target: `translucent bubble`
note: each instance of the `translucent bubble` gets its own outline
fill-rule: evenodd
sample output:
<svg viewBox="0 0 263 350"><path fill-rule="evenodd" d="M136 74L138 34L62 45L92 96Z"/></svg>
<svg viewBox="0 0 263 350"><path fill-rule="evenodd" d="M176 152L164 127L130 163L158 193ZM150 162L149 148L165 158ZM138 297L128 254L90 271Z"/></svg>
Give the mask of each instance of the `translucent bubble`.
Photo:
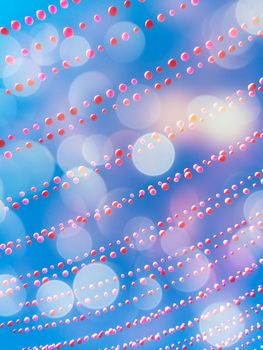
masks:
<svg viewBox="0 0 263 350"><path fill-rule="evenodd" d="M0 58L1 56L0 65L0 78L4 78L15 73L18 69L21 63L21 47L17 41L12 37L10 35L6 36L1 35L0 38ZM8 70L6 69L7 65L5 58L5 57L9 55L14 58L14 64L10 65Z"/></svg>
<svg viewBox="0 0 263 350"><path fill-rule="evenodd" d="M76 298L82 303L82 305L90 309L101 309L108 306L114 302L118 295L120 286L119 281L114 271L108 266L104 264L96 263L94 264L90 264L86 266L78 272L74 280L73 287Z"/></svg>
<svg viewBox="0 0 263 350"><path fill-rule="evenodd" d="M208 267L209 261L203 252L197 249L193 253L189 247L179 248L180 254L173 261L173 265L177 265L173 272L172 272L167 275L170 280L174 280L175 282L174 288L175 288L183 292L190 292L198 290L206 284L209 279L210 275L210 268ZM188 255L184 254L184 248Z"/></svg>
<svg viewBox="0 0 263 350"><path fill-rule="evenodd" d="M151 310L158 306L162 299L162 289L160 285L157 281L152 279L148 277L143 277L137 280L136 281L136 286L131 288L130 292L131 296L132 299L136 298L139 300L135 302L135 306L139 309L144 310Z"/></svg>
<svg viewBox="0 0 263 350"><path fill-rule="evenodd" d="M88 59L87 54L86 56L86 51L90 49L90 45L86 39L80 36L73 36L73 37L65 39L61 44L60 49L60 53L61 59L69 62L72 67L80 66L86 63Z"/></svg>
<svg viewBox="0 0 263 350"><path fill-rule="evenodd" d="M0 119L0 127L6 126L7 125L14 120L15 116L16 118L17 106L16 101L14 96L8 95L6 94L4 89L0 89L0 104L1 108Z"/></svg>
<svg viewBox="0 0 263 350"><path fill-rule="evenodd" d="M74 295L69 285L62 281L58 280L52 280L42 285L38 290L36 298L38 303L38 307L40 311L45 313L47 317L54 318L59 318L64 316L68 314L71 310L74 304Z"/></svg>
<svg viewBox="0 0 263 350"><path fill-rule="evenodd" d="M49 181L53 175L55 163L51 154L45 146L28 140L26 141L21 140L17 142L12 143L12 151L16 149L16 147L20 146L27 142L32 142L32 148L30 149L24 148L22 152L18 153L14 151L12 159L1 158L0 162L0 170L4 187L5 194L17 198L19 191L26 191L33 186L37 186L38 190L42 190L44 181Z"/></svg>
<svg viewBox="0 0 263 350"><path fill-rule="evenodd" d="M157 133L150 133L144 135L137 140L134 146L132 153L132 159L135 166L141 173L151 176L157 176L163 174L170 169L173 164L175 157L175 151L173 146L171 142L164 135Z"/></svg>
<svg viewBox="0 0 263 350"><path fill-rule="evenodd" d="M237 20L240 25L240 26L244 24L244 29L248 32L252 34L259 34L261 31L261 35L262 35L263 27L262 15L263 11L263 2L260 0L252 0L254 1L246 0L239 0L236 4L236 16Z"/></svg>
<svg viewBox="0 0 263 350"><path fill-rule="evenodd" d="M82 151L85 159L88 163L95 162L97 166L105 163L104 155L111 157L113 153L113 147L111 141L106 137L102 135L98 135L96 134L87 138L84 142Z"/></svg>
<svg viewBox="0 0 263 350"><path fill-rule="evenodd" d="M254 219L257 212L262 214L263 206L263 191L257 191L248 196L245 202L243 210L244 210L244 214L247 220L251 215Z"/></svg>
<svg viewBox="0 0 263 350"><path fill-rule="evenodd" d="M34 27L31 33L33 37L30 50L31 56L34 61L40 65L50 65L56 63L60 59L58 49L58 45L59 35L57 29L52 25L46 23L42 23L35 26Z"/></svg>
<svg viewBox="0 0 263 350"><path fill-rule="evenodd" d="M62 179L62 183L67 181L70 185L68 189L60 191L60 195L63 201L67 207L77 213L83 212L89 210L94 210L98 205L107 192L106 184L105 183L100 175L92 170L84 167L79 168L74 168L69 170L70 173L74 174L72 180L65 175Z"/></svg>
<svg viewBox="0 0 263 350"><path fill-rule="evenodd" d="M240 332L243 332L245 326L244 324L244 320L240 319L240 312L239 308L235 305L229 304L225 302L217 302L207 307L204 311L201 316L200 326L200 330L207 340L211 345L216 346L227 347L232 345L239 341L238 336Z"/></svg>
<svg viewBox="0 0 263 350"><path fill-rule="evenodd" d="M87 164L86 163L86 161L84 157L82 152L86 138L85 136L81 135L76 135L65 138L61 143L57 151L57 161L62 170L66 171L65 172L74 167L76 167Z"/></svg>
<svg viewBox="0 0 263 350"><path fill-rule="evenodd" d="M91 103L93 100L94 96L99 95L104 95L106 90L110 88L111 86L110 82L106 75L95 71L87 72L82 74L75 78L70 87L69 92L69 99L70 105L75 106L81 107L83 105L83 101L87 101ZM83 106L82 111L85 111L85 108Z"/></svg>
<svg viewBox="0 0 263 350"><path fill-rule="evenodd" d="M21 310L26 299L26 293L21 282L15 277L11 275L7 274L2 274L0 277L0 316L9 316L17 314Z"/></svg>
<svg viewBox="0 0 263 350"><path fill-rule="evenodd" d="M190 239L188 234L185 230L183 235L181 231L169 232L168 229L165 236L161 238L161 246L164 252L169 255L174 256L175 253L182 250L182 248L188 246L190 243Z"/></svg>
<svg viewBox="0 0 263 350"><path fill-rule="evenodd" d="M14 73L12 66L7 66L4 70L5 77L3 80L4 84L7 89L11 89L13 94L17 96L24 97L30 96L36 92L40 86L40 81L38 77L40 70L39 66L31 59L27 58L23 58L19 66Z"/></svg>
<svg viewBox="0 0 263 350"><path fill-rule="evenodd" d="M155 226L153 222L149 218L140 216L133 218L129 220L125 226L124 231L127 235L135 237L134 241L135 247L136 245L137 250L141 251L149 249L155 244L155 240L152 240L151 237L152 235L156 235L157 231Z"/></svg>
<svg viewBox="0 0 263 350"><path fill-rule="evenodd" d="M131 128L136 129L143 129L147 128L153 124L157 121L160 115L160 101L158 96L155 91L145 85L140 84L135 86L129 86L126 94L120 93L117 99L118 108L116 112L119 119L123 124ZM130 101L128 106L124 103L127 99Z"/></svg>
<svg viewBox="0 0 263 350"><path fill-rule="evenodd" d="M144 49L145 45L145 38L143 33L139 27L135 24L131 22L119 22L110 27L105 36L105 47L106 51L110 57L114 60L118 62L125 63L133 61L139 57L142 53ZM111 38L118 42L116 45L112 45Z"/></svg>
<svg viewBox="0 0 263 350"><path fill-rule="evenodd" d="M58 252L65 260L70 259L78 261L85 259L84 253L89 252L92 246L92 240L90 235L87 231L82 228L78 228L74 229L68 226L63 232L58 235L57 240L57 248Z"/></svg>

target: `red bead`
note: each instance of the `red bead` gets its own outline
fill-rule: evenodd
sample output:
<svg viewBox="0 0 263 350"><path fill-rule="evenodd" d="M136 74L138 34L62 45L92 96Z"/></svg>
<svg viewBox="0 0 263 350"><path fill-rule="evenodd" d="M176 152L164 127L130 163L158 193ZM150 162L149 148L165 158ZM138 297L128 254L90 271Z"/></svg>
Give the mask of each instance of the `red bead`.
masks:
<svg viewBox="0 0 263 350"><path fill-rule="evenodd" d="M148 19L147 21L146 19L145 26L147 29L152 29L154 25L154 24L153 20Z"/></svg>
<svg viewBox="0 0 263 350"><path fill-rule="evenodd" d="M168 62L168 66L171 68L175 68L177 64L177 61L174 59L170 59Z"/></svg>
<svg viewBox="0 0 263 350"><path fill-rule="evenodd" d="M0 139L0 148L4 147L6 143L5 142L3 139Z"/></svg>
<svg viewBox="0 0 263 350"><path fill-rule="evenodd" d="M110 16L116 16L118 12L118 11L117 7L113 6L111 6L110 8L109 6L108 13Z"/></svg>

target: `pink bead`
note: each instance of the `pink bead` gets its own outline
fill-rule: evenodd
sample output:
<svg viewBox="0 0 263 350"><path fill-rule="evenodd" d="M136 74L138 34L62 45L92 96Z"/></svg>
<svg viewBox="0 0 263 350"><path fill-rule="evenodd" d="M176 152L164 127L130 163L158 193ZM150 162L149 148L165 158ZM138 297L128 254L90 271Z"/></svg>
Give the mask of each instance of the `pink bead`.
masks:
<svg viewBox="0 0 263 350"><path fill-rule="evenodd" d="M18 31L21 29L21 25L19 21L15 20L11 22L11 26L13 30Z"/></svg>
<svg viewBox="0 0 263 350"><path fill-rule="evenodd" d="M12 157L12 152L8 151L7 150L4 154L4 157L7 159L11 159Z"/></svg>
<svg viewBox="0 0 263 350"><path fill-rule="evenodd" d="M39 73L38 76L39 80L44 81L46 80L46 74L42 73Z"/></svg>
<svg viewBox="0 0 263 350"><path fill-rule="evenodd" d="M29 53L27 49L23 48L21 51L21 52L23 56L27 56Z"/></svg>
<svg viewBox="0 0 263 350"><path fill-rule="evenodd" d="M208 50L211 50L214 46L214 44L212 40L208 40L210 41L207 41L205 45Z"/></svg>
<svg viewBox="0 0 263 350"><path fill-rule="evenodd" d="M122 34L122 40L124 41L128 41L130 37L128 33L126 32Z"/></svg>
<svg viewBox="0 0 263 350"><path fill-rule="evenodd" d="M188 67L187 70L187 74L192 75L194 72L194 68L192 67Z"/></svg>
<svg viewBox="0 0 263 350"><path fill-rule="evenodd" d="M101 17L101 16L97 14L95 15L94 16L94 21L98 23L99 21L100 23Z"/></svg>
<svg viewBox="0 0 263 350"><path fill-rule="evenodd" d="M70 27L65 27L63 30L63 34L66 39L67 37L67 39L72 37L74 34L73 29Z"/></svg>
<svg viewBox="0 0 263 350"><path fill-rule="evenodd" d="M11 248L7 248L5 251L6 256L7 255L11 255L12 253L12 249Z"/></svg>
<svg viewBox="0 0 263 350"><path fill-rule="evenodd" d="M49 4L48 10L51 14L55 14L57 11L57 7L55 5L51 4L50 6Z"/></svg>
<svg viewBox="0 0 263 350"><path fill-rule="evenodd" d="M122 92L126 92L127 90L127 85L123 83L119 85L119 90Z"/></svg>
<svg viewBox="0 0 263 350"><path fill-rule="evenodd" d="M61 8L65 9L66 8L69 6L68 0L60 0L60 4Z"/></svg>
<svg viewBox="0 0 263 350"><path fill-rule="evenodd" d="M228 33L230 38L234 38L237 37L238 33L238 29L234 27L232 27L229 31Z"/></svg>
<svg viewBox="0 0 263 350"><path fill-rule="evenodd" d="M26 16L25 19L25 23L28 25L32 25L34 23L34 19L30 16Z"/></svg>
<svg viewBox="0 0 263 350"><path fill-rule="evenodd" d="M85 100L84 102L83 100L83 105L86 109L87 108L91 105L90 104L89 102Z"/></svg>
<svg viewBox="0 0 263 350"><path fill-rule="evenodd" d="M86 55L88 58L92 58L96 55L95 54L94 50L90 49L89 48L86 52Z"/></svg>
<svg viewBox="0 0 263 350"><path fill-rule="evenodd" d="M185 52L181 54L181 60L184 61L188 61L190 57L190 55L186 52Z"/></svg>
<svg viewBox="0 0 263 350"><path fill-rule="evenodd" d="M46 19L46 12L43 10L38 10L36 13L37 19L42 21Z"/></svg>
<svg viewBox="0 0 263 350"><path fill-rule="evenodd" d="M106 91L106 96L109 98L113 98L115 94L114 91L115 90L110 89Z"/></svg>

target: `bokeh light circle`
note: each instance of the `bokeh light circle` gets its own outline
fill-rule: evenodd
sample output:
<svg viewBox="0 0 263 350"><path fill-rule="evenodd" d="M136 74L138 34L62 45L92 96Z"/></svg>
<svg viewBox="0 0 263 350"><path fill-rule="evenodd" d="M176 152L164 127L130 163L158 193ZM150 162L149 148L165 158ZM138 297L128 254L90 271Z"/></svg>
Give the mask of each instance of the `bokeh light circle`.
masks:
<svg viewBox="0 0 263 350"><path fill-rule="evenodd" d="M136 280L136 286L134 287L130 290L131 298L135 301L135 305L138 309L143 310L151 310L157 307L160 303L162 299L162 295L163 295L162 289L158 281L152 279L148 277L141 277L140 279Z"/></svg>
<svg viewBox="0 0 263 350"><path fill-rule="evenodd" d="M60 58L58 48L59 35L57 29L53 25L46 23L40 23L33 28L31 34L33 37L30 50L31 56L34 61L39 65L43 66L47 66L56 63Z"/></svg>
<svg viewBox="0 0 263 350"><path fill-rule="evenodd" d="M262 0L239 0L236 4L236 17L239 24L241 27L244 23L244 30L252 34L258 34L263 31L263 23L262 19L263 9L263 4Z"/></svg>
<svg viewBox="0 0 263 350"><path fill-rule="evenodd" d="M60 192L60 196L67 207L77 213L95 209L99 204L103 197L106 195L107 191L106 185L101 175L97 173L91 169L84 167L69 169L69 173L73 173L73 181L66 176L68 175L64 175L62 179L62 185L65 181L69 183L69 188L65 189Z"/></svg>
<svg viewBox="0 0 263 350"><path fill-rule="evenodd" d="M249 219L250 216L254 218L255 218L256 213L262 213L263 209L263 191L261 190L262 191L257 191L249 195L246 199L243 210L245 215L246 219Z"/></svg>
<svg viewBox="0 0 263 350"><path fill-rule="evenodd" d="M90 45L86 39L80 36L73 36L73 37L65 39L61 44L60 49L60 55L62 60L70 63L70 65L74 67L83 65L87 62L88 58L86 54L86 51L90 49Z"/></svg>
<svg viewBox="0 0 263 350"><path fill-rule="evenodd" d="M135 86L129 86L126 94L121 93L118 95L117 102L118 108L116 112L119 119L124 125L130 128L135 129L145 129L149 127L157 121L160 115L161 108L160 105L160 100L158 96L155 91L145 85L140 84ZM130 102L128 106L123 101L128 99Z"/></svg>
<svg viewBox="0 0 263 350"><path fill-rule="evenodd" d="M106 137L103 135L95 134L91 136L90 136L84 141L82 151L85 159L88 163L95 162L97 166L98 165L104 164L105 162L104 156L106 155L110 158L112 156L113 152L113 146L110 140Z"/></svg>
<svg viewBox="0 0 263 350"><path fill-rule="evenodd" d="M157 176L163 174L169 170L173 164L175 159L175 152L173 144L169 140L168 138L161 134L157 133L150 133L144 135L137 140L134 145L132 153L132 159L135 166L140 172L146 175L153 176Z"/></svg>
<svg viewBox="0 0 263 350"><path fill-rule="evenodd" d="M143 33L141 29L135 24L131 22L119 22L110 27L105 36L105 49L108 55L114 60L121 63L126 63L131 62L137 59L142 53L144 49L145 45L145 38ZM117 39L117 45L111 45L111 39Z"/></svg>
<svg viewBox="0 0 263 350"><path fill-rule="evenodd" d="M101 309L108 306L114 302L118 295L120 286L118 278L113 270L108 266L104 264L98 263L90 264L81 269L77 274L74 280L73 287L74 292L76 297L81 303L85 307L91 309Z"/></svg>
<svg viewBox="0 0 263 350"><path fill-rule="evenodd" d="M15 73L18 69L21 63L21 47L19 43L11 36L2 36L1 34L0 39L0 58L1 56L0 65L0 78L5 78ZM9 65L9 69L6 69L7 65L5 58L6 56L10 56L13 58L14 62L13 64Z"/></svg>
<svg viewBox="0 0 263 350"><path fill-rule="evenodd" d="M21 310L26 299L26 293L21 282L15 277L11 275L7 274L2 274L0 277L0 316L9 316L17 314Z"/></svg>
<svg viewBox="0 0 263 350"><path fill-rule="evenodd" d="M203 287L208 281L210 277L211 272L209 266L209 260L203 252L196 248L193 252L189 247L180 247L179 250L180 254L176 256L173 260L174 271L170 272L167 276L171 281L175 281L174 288L180 291L185 292L191 292L196 291ZM187 255L183 254L187 251Z"/></svg>
<svg viewBox="0 0 263 350"><path fill-rule="evenodd" d="M95 71L88 71L90 72L83 73L76 77L71 84L68 95L70 106L77 106L82 112L86 111L85 107L80 108L83 104L83 101L87 101L91 104L95 95L100 95L104 96L107 89L111 88L111 84L107 76L99 72Z"/></svg>
<svg viewBox="0 0 263 350"><path fill-rule="evenodd" d="M73 307L74 303L74 295L72 290L69 285L62 281L58 280L51 280L41 286L38 290L37 294L36 299L38 303L38 307L40 311L45 313L47 317L54 318L58 318L62 317L66 315L70 312Z"/></svg>
<svg viewBox="0 0 263 350"><path fill-rule="evenodd" d="M182 250L182 248L188 246L190 243L190 238L186 230L182 235L182 232L178 230L171 232L167 230L166 234L161 239L161 245L162 249L165 253L169 255L174 256L176 252Z"/></svg>
<svg viewBox="0 0 263 350"><path fill-rule="evenodd" d="M89 252L92 246L92 240L90 235L87 231L82 228L75 228L67 227L64 231L59 234L57 240L57 249L59 254L66 260L71 259L71 260L80 261L86 258L85 257L84 253Z"/></svg>
<svg viewBox="0 0 263 350"><path fill-rule="evenodd" d="M61 169L65 171L65 172L74 167L76 167L87 164L86 163L86 161L84 157L82 152L84 144L86 137L82 135L76 135L78 134L71 136L64 139L60 144L57 151L57 162Z"/></svg>
<svg viewBox="0 0 263 350"><path fill-rule="evenodd" d="M6 212L5 207L2 201L0 199L0 224L3 220L4 222L4 220L6 216Z"/></svg>
<svg viewBox="0 0 263 350"><path fill-rule="evenodd" d="M246 132L251 129L253 125L253 121L257 118L261 109L257 99L251 99L242 104L241 104L236 100L231 108L219 97L208 95L204 95L194 98L189 104L187 110L190 115L196 115L198 131L199 132L208 139L213 142L232 142L233 140L243 136L245 131Z"/></svg>
<svg viewBox="0 0 263 350"><path fill-rule="evenodd" d="M217 302L207 307L204 311L201 316L200 326L200 330L207 340L207 342L215 346L220 346L224 348L233 345L240 340L238 338L239 333L244 330L244 322L240 322L240 313L239 308L235 305L224 302ZM231 341L227 340L230 339Z"/></svg>
<svg viewBox="0 0 263 350"><path fill-rule="evenodd" d="M12 143L10 150L13 151L22 144L27 142L31 142L32 146L30 149L25 149L20 153L13 152L13 156L10 160L4 158L0 160L0 168L5 194L17 198L19 193L21 190L25 191L32 187L32 185L37 186L38 190L42 190L44 181L49 181L53 175L55 164L53 157L47 147L36 142L28 140L24 141L22 140Z"/></svg>
<svg viewBox="0 0 263 350"><path fill-rule="evenodd" d="M125 224L124 233L126 234L134 237L134 243L137 250L141 251L149 249L155 244L155 240L151 240L151 235L156 235L157 231L155 226L152 220L151 220L147 217L140 216L136 216L128 221L126 225Z"/></svg>
<svg viewBox="0 0 263 350"><path fill-rule="evenodd" d="M9 125L9 123L13 122L16 116L17 110L17 105L16 100L14 96L8 96L5 91L4 89L0 89L0 104L1 108L0 119L0 127L3 127Z"/></svg>
<svg viewBox="0 0 263 350"><path fill-rule="evenodd" d="M263 242L263 236L262 231L258 230L255 226L251 225L239 230L233 235L231 240L228 245L229 261L231 265L239 268L244 268L254 263L256 256L260 257L262 252Z"/></svg>
<svg viewBox="0 0 263 350"><path fill-rule="evenodd" d="M40 88L41 83L38 77L40 72L39 66L30 58L21 58L21 62L19 65L18 69L14 70L12 66L6 66L4 73L5 77L3 79L4 84L6 88L11 90L14 95L21 97L26 97L30 96L36 92ZM18 90L16 87L17 85L21 86Z"/></svg>

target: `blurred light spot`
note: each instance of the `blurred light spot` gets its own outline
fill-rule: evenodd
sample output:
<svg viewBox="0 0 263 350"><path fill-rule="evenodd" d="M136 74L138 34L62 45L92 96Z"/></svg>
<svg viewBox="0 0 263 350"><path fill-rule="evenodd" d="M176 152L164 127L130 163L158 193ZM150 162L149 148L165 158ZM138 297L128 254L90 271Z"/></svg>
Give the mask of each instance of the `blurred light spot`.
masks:
<svg viewBox="0 0 263 350"><path fill-rule="evenodd" d="M132 155L132 159L135 166L140 172L146 175L153 176L157 176L163 174L170 169L173 164L175 157L175 151L173 146L171 142L166 137L161 134L157 133L150 133L144 135L138 139L134 145Z"/></svg>
<svg viewBox="0 0 263 350"><path fill-rule="evenodd" d="M75 295L76 297L82 304L84 306L91 309L101 309L108 306L114 302L118 295L120 286L118 278L113 270L109 266L98 263L90 264L86 266L78 272L74 280L73 286Z"/></svg>

